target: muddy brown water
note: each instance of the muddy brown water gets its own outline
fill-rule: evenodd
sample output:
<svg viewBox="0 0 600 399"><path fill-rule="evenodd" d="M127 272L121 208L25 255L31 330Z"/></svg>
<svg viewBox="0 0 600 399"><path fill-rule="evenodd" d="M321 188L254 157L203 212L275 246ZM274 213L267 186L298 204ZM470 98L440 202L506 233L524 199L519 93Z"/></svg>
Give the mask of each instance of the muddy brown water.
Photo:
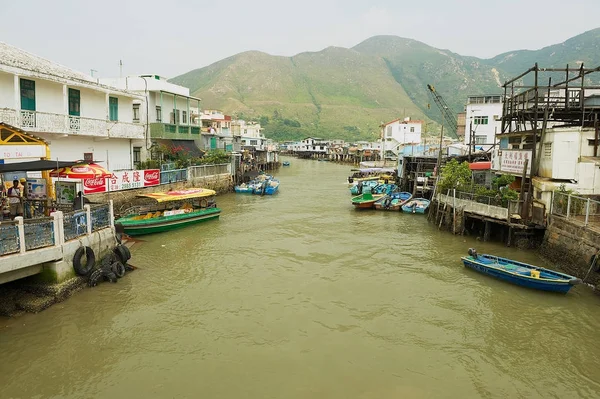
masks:
<svg viewBox="0 0 600 399"><path fill-rule="evenodd" d="M133 247L133 263L140 268L114 284L107 283L85 290L39 314L0 320L0 398L303 398L600 398L600 298L581 285L566 295L554 295L520 288L465 269L459 260L468 247L551 267L534 253L441 232L419 215L353 210L344 180L350 167L325 162L291 159L291 166L280 169L281 192L271 198L230 194L217 197L223 212L219 220L165 234L149 236Z"/></svg>

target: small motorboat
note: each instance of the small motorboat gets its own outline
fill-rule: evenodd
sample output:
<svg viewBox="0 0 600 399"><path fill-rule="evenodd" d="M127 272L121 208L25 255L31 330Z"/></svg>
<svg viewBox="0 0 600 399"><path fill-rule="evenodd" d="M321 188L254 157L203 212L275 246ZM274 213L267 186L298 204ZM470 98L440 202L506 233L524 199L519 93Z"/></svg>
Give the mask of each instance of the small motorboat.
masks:
<svg viewBox="0 0 600 399"><path fill-rule="evenodd" d="M398 189L398 186L395 184L387 184L383 183L385 184L380 184L374 187L372 191L373 193L378 194L385 194L390 195Z"/></svg>
<svg viewBox="0 0 600 399"><path fill-rule="evenodd" d="M414 198L407 202L401 206L403 212L408 213L413 213L424 214L430 204L430 200L423 198Z"/></svg>
<svg viewBox="0 0 600 399"><path fill-rule="evenodd" d="M264 180L255 186L253 193L259 195L272 195L276 193L280 184L279 180L273 178L269 178Z"/></svg>
<svg viewBox="0 0 600 399"><path fill-rule="evenodd" d="M386 210L399 211L404 204L412 198L412 194L408 192L396 192L385 196L374 203L375 209L382 210Z"/></svg>
<svg viewBox="0 0 600 399"><path fill-rule="evenodd" d="M566 293L570 290L573 285L581 284L583 282L579 278L566 274L520 262L492 255L485 254L479 255L474 248L469 248L468 252L469 256L465 256L461 257L465 267L481 272L511 283L530 288L547 291Z"/></svg>
<svg viewBox="0 0 600 399"><path fill-rule="evenodd" d="M290 166L290 162L288 161L283 161L282 164L282 166Z"/></svg>
<svg viewBox="0 0 600 399"><path fill-rule="evenodd" d="M358 195L362 194L364 189L368 187L369 189L373 189L375 187L379 184L377 180L372 180L370 181L360 181L356 183L350 187L350 193L355 196Z"/></svg>
<svg viewBox="0 0 600 399"><path fill-rule="evenodd" d="M259 183L255 181L250 181L250 182L235 186L234 189L236 193L250 194L254 193L255 189L258 187L260 187L260 183Z"/></svg>
<svg viewBox="0 0 600 399"><path fill-rule="evenodd" d="M385 195L381 194L371 194L370 190L366 190L363 194L352 198L351 202L356 208L365 209L373 208L375 202L380 199Z"/></svg>

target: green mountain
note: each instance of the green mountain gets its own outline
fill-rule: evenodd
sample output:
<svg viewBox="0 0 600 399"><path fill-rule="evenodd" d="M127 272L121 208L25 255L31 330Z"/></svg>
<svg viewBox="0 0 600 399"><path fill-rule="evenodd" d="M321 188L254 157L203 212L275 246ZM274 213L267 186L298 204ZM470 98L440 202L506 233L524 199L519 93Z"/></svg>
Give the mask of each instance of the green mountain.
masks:
<svg viewBox="0 0 600 399"><path fill-rule="evenodd" d="M392 36L378 36L370 38L350 49L330 47L318 52L301 53L292 57L273 56L255 51L240 53L203 68L197 69L172 79L171 82L189 87L193 95L203 99L203 107L220 109L235 117L260 120L267 136L281 141L313 136L329 138L360 139L373 139L380 136L380 122L408 116L434 122L428 129L437 131L437 123L442 122L440 112L429 97L427 85L432 83L454 112L462 112L467 95L501 93L501 84L532 66L535 62L544 67L563 67L568 63L575 66L582 61L589 67L600 65L600 28L569 39L565 42L534 51L523 50L506 53L487 60L463 56L447 50L440 50L418 41Z"/></svg>
<svg viewBox="0 0 600 399"><path fill-rule="evenodd" d="M600 28L597 28L571 38L562 43L545 47L539 50L521 50L504 53L485 61L489 65L499 68L506 72L511 76L517 76L534 65L537 62L540 67L555 68L566 68L567 63L570 68L578 68L582 62L588 68L592 68L600 65Z"/></svg>

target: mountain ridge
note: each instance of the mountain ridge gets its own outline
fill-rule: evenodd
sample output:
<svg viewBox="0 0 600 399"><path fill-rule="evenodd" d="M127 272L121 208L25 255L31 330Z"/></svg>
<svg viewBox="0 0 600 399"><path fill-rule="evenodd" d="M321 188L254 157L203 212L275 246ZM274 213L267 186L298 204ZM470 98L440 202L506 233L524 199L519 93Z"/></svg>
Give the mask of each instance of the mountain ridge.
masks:
<svg viewBox="0 0 600 399"><path fill-rule="evenodd" d="M351 139L372 139L380 136L380 122L406 117L431 121L434 127L425 130L437 130L436 125L441 122L440 112L430 100L426 84L433 84L455 113L462 111L468 95L487 94L500 94L502 83L532 66L537 59L539 65L546 67L572 65L579 61L596 66L600 61L600 27L538 50L518 50L506 52L487 59L461 55L448 49L439 49L414 39L390 35L380 35L367 38L351 48L332 46L313 52L302 52L290 57L273 55L253 50L236 54L201 68L195 69L169 80L174 83L189 87L192 94L202 98L205 108L218 108L235 117L260 120L267 136L278 140L297 139L310 135Z"/></svg>

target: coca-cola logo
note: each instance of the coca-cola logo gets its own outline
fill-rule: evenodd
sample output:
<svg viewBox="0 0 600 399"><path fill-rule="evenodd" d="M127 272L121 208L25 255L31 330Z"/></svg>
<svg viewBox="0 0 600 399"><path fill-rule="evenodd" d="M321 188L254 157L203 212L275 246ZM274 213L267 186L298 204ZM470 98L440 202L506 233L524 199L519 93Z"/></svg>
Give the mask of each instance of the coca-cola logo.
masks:
<svg viewBox="0 0 600 399"><path fill-rule="evenodd" d="M158 170L156 171L146 172L144 176L144 179L147 181L158 180L160 175Z"/></svg>
<svg viewBox="0 0 600 399"><path fill-rule="evenodd" d="M103 178L91 178L89 179L85 179L84 182L84 186L88 187L89 188L94 188L101 187L105 185L105 179Z"/></svg>

